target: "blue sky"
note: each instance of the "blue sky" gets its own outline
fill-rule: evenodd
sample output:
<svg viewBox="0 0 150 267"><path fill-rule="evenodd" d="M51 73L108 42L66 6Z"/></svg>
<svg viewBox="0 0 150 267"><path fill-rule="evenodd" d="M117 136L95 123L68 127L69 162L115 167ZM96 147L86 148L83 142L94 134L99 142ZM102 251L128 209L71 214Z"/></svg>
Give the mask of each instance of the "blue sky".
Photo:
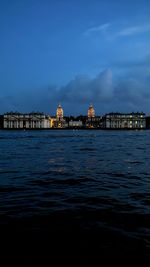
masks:
<svg viewBox="0 0 150 267"><path fill-rule="evenodd" d="M55 113L56 106L60 102L64 108L65 114L85 114L90 103L93 103L97 114L102 114L106 112L113 111L129 112L130 111L143 111L150 114L150 17L150 2L143 0L136 1L132 0L120 1L122 0L66 0L0 0L0 113L13 110L22 112L41 111L51 114Z"/></svg>

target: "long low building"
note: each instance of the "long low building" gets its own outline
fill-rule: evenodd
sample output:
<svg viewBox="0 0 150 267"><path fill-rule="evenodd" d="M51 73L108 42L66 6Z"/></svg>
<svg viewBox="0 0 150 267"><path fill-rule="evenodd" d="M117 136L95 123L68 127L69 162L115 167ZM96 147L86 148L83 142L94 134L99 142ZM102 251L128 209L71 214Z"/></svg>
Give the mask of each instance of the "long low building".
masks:
<svg viewBox="0 0 150 267"><path fill-rule="evenodd" d="M34 112L26 114L24 114L16 112L11 112L9 113L5 113L3 119L4 117L4 128L9 129L29 129L50 128L50 118L49 116L39 112Z"/></svg>
<svg viewBox="0 0 150 267"><path fill-rule="evenodd" d="M69 121L69 127L78 128L79 128L83 126L82 121L72 120L74 121L70 120L72 121Z"/></svg>
<svg viewBox="0 0 150 267"><path fill-rule="evenodd" d="M112 113L106 114L103 118L103 120L104 128L119 129L117 128L133 129L137 129L146 128L146 118L145 113L141 112L142 113L138 112L136 113L132 112L134 113Z"/></svg>

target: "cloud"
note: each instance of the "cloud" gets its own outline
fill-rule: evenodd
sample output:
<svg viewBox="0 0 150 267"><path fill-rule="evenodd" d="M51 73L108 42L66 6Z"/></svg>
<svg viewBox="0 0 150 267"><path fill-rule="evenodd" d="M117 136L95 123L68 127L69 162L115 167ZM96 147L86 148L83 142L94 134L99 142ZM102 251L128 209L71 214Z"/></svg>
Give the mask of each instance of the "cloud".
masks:
<svg viewBox="0 0 150 267"><path fill-rule="evenodd" d="M104 70L92 78L87 75L79 75L69 81L66 85L61 87L51 86L18 92L18 94L3 98L0 98L0 104L1 112L4 112L12 110L17 110L22 112L41 111L54 115L59 102L63 105L65 115L73 115L86 114L87 109L89 104L92 102L95 108L97 114L102 114L113 111L123 112L142 111L150 113L149 103L150 101L150 74L149 55L140 61L130 62L122 62Z"/></svg>
<svg viewBox="0 0 150 267"><path fill-rule="evenodd" d="M103 101L108 101L109 99L112 95L112 73L111 69L106 69L94 78L92 80L90 77L86 76L78 76L74 79L69 82L66 86L60 88L60 89L55 96L58 100L65 102L88 103L92 101L92 102Z"/></svg>
<svg viewBox="0 0 150 267"><path fill-rule="evenodd" d="M126 36L130 36L143 33L150 32L150 24L145 24L147 25L136 26L128 27L123 29L116 34L116 36L123 36L121 37Z"/></svg>
<svg viewBox="0 0 150 267"><path fill-rule="evenodd" d="M121 75L118 76L116 82L114 89L114 98L116 98L117 107L118 106L120 106L117 104L121 103L123 109L128 108L135 110L142 110L148 113L149 115L150 111L149 107L150 97L150 71L149 54L148 56L143 59L143 60L132 62L123 62L118 65L116 64L115 68L118 70L119 68L119 74L121 70Z"/></svg>
<svg viewBox="0 0 150 267"><path fill-rule="evenodd" d="M58 103L59 101L65 105L68 109L72 110L78 113L80 109L82 113L92 101L98 112L102 113L113 111L127 112L136 111L140 111L142 110L149 113L150 89L150 76L149 59L149 55L142 60L138 62L127 62L122 62L118 68L122 71L121 75L116 71L116 67L111 69L110 68L103 71L93 78L86 76L78 76L74 79L70 81L67 85L60 88L55 95L54 102ZM112 70L112 69L114 69L114 75Z"/></svg>
<svg viewBox="0 0 150 267"><path fill-rule="evenodd" d="M113 64L113 67L124 70L125 69L136 69L136 70L140 69L140 71L143 69L145 71L149 70L150 66L150 55L148 55L142 59L138 60L126 61L119 61L111 63Z"/></svg>
<svg viewBox="0 0 150 267"><path fill-rule="evenodd" d="M107 23L94 27L87 29L83 34L84 36L89 37L91 34L96 33L105 33L108 28L109 28L111 24L110 23Z"/></svg>

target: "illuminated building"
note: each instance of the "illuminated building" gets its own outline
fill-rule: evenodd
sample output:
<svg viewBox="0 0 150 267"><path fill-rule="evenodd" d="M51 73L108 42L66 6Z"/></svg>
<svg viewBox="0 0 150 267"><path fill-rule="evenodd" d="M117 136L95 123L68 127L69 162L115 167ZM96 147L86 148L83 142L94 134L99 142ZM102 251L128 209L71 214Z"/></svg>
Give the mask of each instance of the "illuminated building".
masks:
<svg viewBox="0 0 150 267"><path fill-rule="evenodd" d="M95 116L95 112L93 107L92 104L91 104L88 109L88 118L94 118Z"/></svg>
<svg viewBox="0 0 150 267"><path fill-rule="evenodd" d="M88 113L87 124L86 122L87 127L92 128L94 127L93 122L93 120L95 116L95 112L92 104L91 104L88 109Z"/></svg>
<svg viewBox="0 0 150 267"><path fill-rule="evenodd" d="M50 128L54 128L56 120L56 117L50 117Z"/></svg>
<svg viewBox="0 0 150 267"><path fill-rule="evenodd" d="M74 121L70 120L72 121L69 121L69 127L72 128L70 127L79 128L83 126L82 121L72 120Z"/></svg>
<svg viewBox="0 0 150 267"><path fill-rule="evenodd" d="M52 121L52 128L63 128L67 127L65 119L63 118L64 116L64 114L62 106L59 104L56 110L56 118L53 118Z"/></svg>
<svg viewBox="0 0 150 267"><path fill-rule="evenodd" d="M63 110L60 104L59 104L56 111L56 117L58 120L62 120L63 118Z"/></svg>
<svg viewBox="0 0 150 267"><path fill-rule="evenodd" d="M109 129L116 128L133 129L139 129L146 128L146 118L145 113L141 112L142 113L138 112L136 113L132 112L134 113L110 113L105 115L104 118L104 128L111 128Z"/></svg>
<svg viewBox="0 0 150 267"><path fill-rule="evenodd" d="M4 128L5 129L42 129L47 128L45 129L52 128L91 128L96 129L100 128L107 129L146 129L146 128L150 129L150 116L146 117L145 113L141 112L123 113L109 113L102 116L95 116L95 112L93 107L91 104L88 110L88 116L81 115L77 117L71 116L70 117L64 116L63 108L59 104L56 111L56 116L50 116L40 112L25 113L25 114L17 112L10 112L3 114L5 115L0 115L0 129Z"/></svg>
<svg viewBox="0 0 150 267"><path fill-rule="evenodd" d="M49 116L39 112L35 112L24 114L17 112L12 112L8 113L5 113L4 116L4 128L15 129L35 129L46 128L50 128L50 118Z"/></svg>

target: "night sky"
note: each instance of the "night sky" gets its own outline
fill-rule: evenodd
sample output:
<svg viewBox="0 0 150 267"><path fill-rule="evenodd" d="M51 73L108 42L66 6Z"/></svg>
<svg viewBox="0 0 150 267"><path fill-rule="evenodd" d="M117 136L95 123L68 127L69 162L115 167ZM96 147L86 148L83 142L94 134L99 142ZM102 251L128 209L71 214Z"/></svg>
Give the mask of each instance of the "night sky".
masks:
<svg viewBox="0 0 150 267"><path fill-rule="evenodd" d="M29 112L34 111L41 111L51 114L55 114L57 104L61 103L64 109L64 115L70 115L86 114L89 104L93 103L97 115L112 111L117 112L122 112L143 111L150 115L150 4L150 0L121 0L4 0L0 0L0 113L11 111Z"/></svg>

